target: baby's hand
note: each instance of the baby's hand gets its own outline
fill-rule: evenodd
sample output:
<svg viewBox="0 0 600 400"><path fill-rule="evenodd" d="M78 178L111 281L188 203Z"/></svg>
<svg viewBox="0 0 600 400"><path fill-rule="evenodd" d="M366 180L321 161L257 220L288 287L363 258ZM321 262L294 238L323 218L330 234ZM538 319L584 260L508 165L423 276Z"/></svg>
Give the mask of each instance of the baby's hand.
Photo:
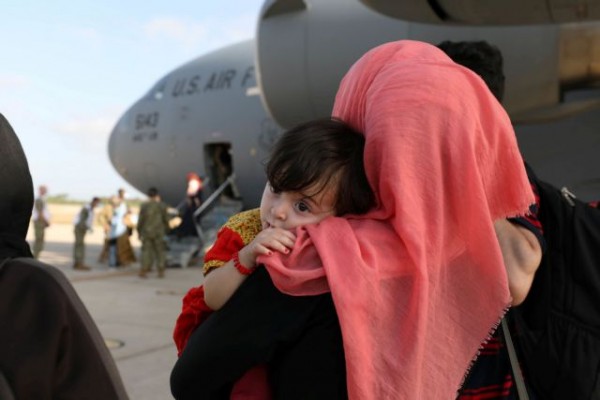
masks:
<svg viewBox="0 0 600 400"><path fill-rule="evenodd" d="M256 264L256 258L260 255L270 255L272 251L278 251L287 254L294 245L296 237L293 232L279 228L268 228L261 231L255 238L255 239L242 249L239 253L240 262L247 268L253 268Z"/></svg>

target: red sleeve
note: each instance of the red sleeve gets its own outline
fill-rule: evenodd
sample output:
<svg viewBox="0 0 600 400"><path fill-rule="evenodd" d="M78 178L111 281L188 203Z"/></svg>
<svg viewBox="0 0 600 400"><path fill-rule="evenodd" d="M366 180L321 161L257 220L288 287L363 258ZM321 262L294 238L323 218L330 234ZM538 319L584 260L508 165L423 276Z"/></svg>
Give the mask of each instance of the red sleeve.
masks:
<svg viewBox="0 0 600 400"><path fill-rule="evenodd" d="M195 329L201 323L214 311L208 307L204 300L204 292L203 285L195 288L190 289L184 297L182 301L182 310L176 322L173 334L173 338L177 348L178 356L180 356L187 343L191 334Z"/></svg>
<svg viewBox="0 0 600 400"><path fill-rule="evenodd" d="M220 267L231 259L233 254L243 248L245 244L240 234L226 226L219 230L215 244L205 253L203 271L204 275L208 274L213 268Z"/></svg>

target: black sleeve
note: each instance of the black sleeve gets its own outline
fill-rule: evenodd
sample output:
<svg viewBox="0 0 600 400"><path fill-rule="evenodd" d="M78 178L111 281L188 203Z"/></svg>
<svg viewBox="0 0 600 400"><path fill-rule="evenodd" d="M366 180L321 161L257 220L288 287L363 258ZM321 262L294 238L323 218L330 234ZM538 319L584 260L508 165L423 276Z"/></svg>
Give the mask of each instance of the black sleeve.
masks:
<svg viewBox="0 0 600 400"><path fill-rule="evenodd" d="M59 270L32 260L19 259L6 262L0 269L0 359L0 369L17 399L127 399L127 395L115 364L94 322L69 282Z"/></svg>

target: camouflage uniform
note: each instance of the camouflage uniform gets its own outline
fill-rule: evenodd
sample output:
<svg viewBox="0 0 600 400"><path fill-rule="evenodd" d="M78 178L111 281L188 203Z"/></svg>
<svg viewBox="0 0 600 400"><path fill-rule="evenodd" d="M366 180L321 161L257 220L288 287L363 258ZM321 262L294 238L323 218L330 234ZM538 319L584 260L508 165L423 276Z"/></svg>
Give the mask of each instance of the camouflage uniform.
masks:
<svg viewBox="0 0 600 400"><path fill-rule="evenodd" d="M137 227L142 243L142 258L140 276L144 276L152 267L155 260L160 277L164 276L164 272L166 261L166 249L165 236L169 229L167 211L167 205L161 201L151 200L141 205Z"/></svg>
<svg viewBox="0 0 600 400"><path fill-rule="evenodd" d="M93 212L89 206L84 206L81 210L79 214L78 219L75 224L74 230L75 236L75 240L73 253L74 261L74 268L78 269L82 269L87 268L84 263L85 257L85 248L84 239L87 232L92 227L88 225L88 221L91 213L93 219Z"/></svg>

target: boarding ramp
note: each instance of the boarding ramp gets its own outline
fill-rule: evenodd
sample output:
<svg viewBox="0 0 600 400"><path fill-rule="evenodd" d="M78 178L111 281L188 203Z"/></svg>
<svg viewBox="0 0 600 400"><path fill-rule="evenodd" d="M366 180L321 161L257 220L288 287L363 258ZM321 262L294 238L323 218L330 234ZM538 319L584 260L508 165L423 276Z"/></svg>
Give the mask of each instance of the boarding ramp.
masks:
<svg viewBox="0 0 600 400"><path fill-rule="evenodd" d="M167 257L167 266L184 268L196 264L202 260L206 251L210 248L216 239L216 235L220 227L233 215L240 212L243 207L235 182L235 174L232 174L207 198L195 212L193 216L196 230L198 236L191 236L179 238L171 236L168 236L167 244L168 248ZM234 198L227 197L223 193L229 186L234 194Z"/></svg>

